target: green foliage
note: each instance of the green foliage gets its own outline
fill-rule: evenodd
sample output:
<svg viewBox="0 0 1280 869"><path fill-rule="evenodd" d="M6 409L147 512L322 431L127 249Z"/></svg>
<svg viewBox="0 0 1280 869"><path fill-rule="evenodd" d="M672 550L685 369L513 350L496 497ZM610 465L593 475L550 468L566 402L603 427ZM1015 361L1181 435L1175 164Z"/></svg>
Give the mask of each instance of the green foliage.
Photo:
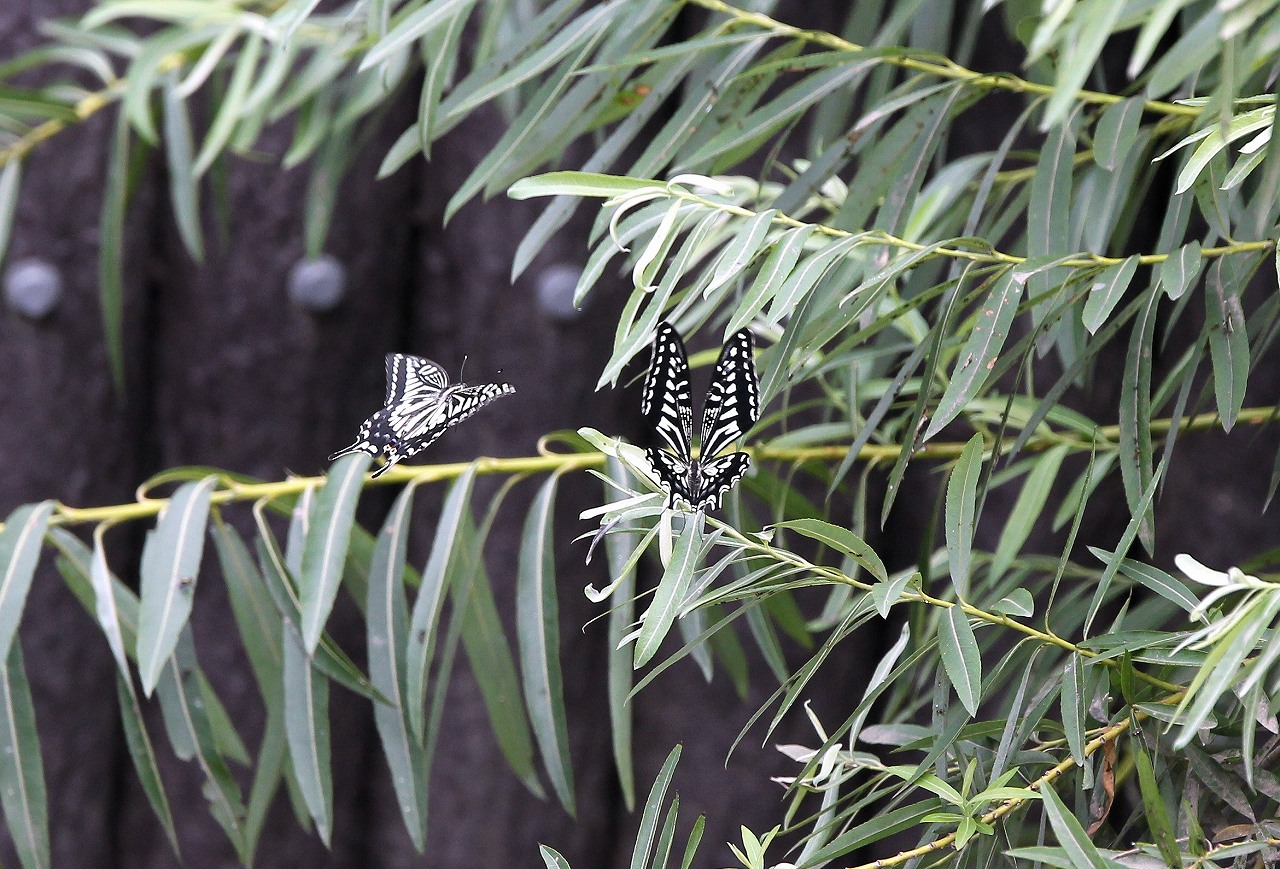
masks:
<svg viewBox="0 0 1280 869"><path fill-rule="evenodd" d="M1280 3L1009 2L984 5L1025 48L1025 76L968 69L979 14L960 3L852 3L843 36L771 18L774 2L379 0L318 11L315 0L102 0L80 22L48 24L49 43L0 66L0 257L11 238L24 161L39 159L39 144L100 111L116 111L101 221L101 303L114 378L123 387L122 240L134 173L162 151L178 233L197 261L205 250L200 199L223 164L258 152L264 127L284 120L294 132L280 165L308 165L307 250L322 250L341 174L390 106L416 87L418 114L383 157L381 175L395 172L474 113L502 113L507 131L447 202L447 216L478 196L552 197L515 252L515 275L579 207L599 208L576 301L616 273L631 283L599 386L618 384L664 318L712 343L744 326L756 333L766 417L751 437L752 473L728 498L723 518L666 511L640 448L586 428L564 454L393 469L377 483L408 483L376 536L353 522L368 459L347 457L324 478L260 483L206 468L176 469L147 483L138 503L81 510L50 502L16 508L0 534L0 648L5 649L0 797L23 866L48 866L49 843L36 719L15 634L42 547L55 551L62 578L95 617L115 661L129 756L176 852L172 814L133 677L162 709L167 750L199 766L212 812L247 864L281 785L326 842L334 820L327 695L333 681L370 701L408 836L420 851L429 843L429 772L457 650L463 650L512 773L541 798L545 780L568 813L576 806L562 679L553 510L561 474L593 470L605 494L582 518L600 521L610 583L584 591L608 611L608 695L614 759L628 805L635 801L628 699L685 657L739 686L770 678L777 688L755 717L769 734L813 692L813 675L875 619L902 625L843 721L814 723L815 745L780 747L797 764L773 830L743 833L732 849L744 867L825 865L903 834L919 844L874 865L1224 866L1234 859L1276 859L1274 750L1280 581L1177 557L1178 570L1208 595L1154 565L1156 516L1179 432L1268 423L1276 409L1244 407L1249 376L1274 338L1277 305L1244 294L1276 239L1280 183L1273 76ZM266 733L252 758L202 671L188 621L195 582L210 581L209 532L267 714ZM910 568L891 572L869 541L895 504L911 465L945 470L944 491ZM515 638L500 621L483 553L499 503L528 474L544 475L525 515L517 573ZM690 866L703 833L700 818L678 848L679 798L666 799L680 749L673 750L644 804L632 867ZM153 521L137 595L111 573L105 532L116 523ZM987 115L996 92L1023 102L992 150L955 157L950 131ZM1082 518L1104 479L1118 476L1129 516L1119 541L1085 539ZM368 676L324 631L343 589L367 618ZM1068 393L1088 395L1104 349L1123 359L1119 405L1093 418L1063 406ZM426 490L443 500L430 557L419 572L405 560L413 500ZM1125 82L1111 82L1101 56L1126 44L1133 37ZM472 484L481 472L508 479L486 506ZM565 165L566 144L588 136L593 150L580 166ZM252 503L251 544L226 520ZM743 643L756 644L769 673L747 672ZM1139 213L1160 225L1154 246L1133 229ZM230 765L255 767L247 801ZM63 526L94 525L92 548ZM419 486L451 479L447 495ZM47 83L17 85L34 68ZM544 845L547 867L568 864Z"/></svg>

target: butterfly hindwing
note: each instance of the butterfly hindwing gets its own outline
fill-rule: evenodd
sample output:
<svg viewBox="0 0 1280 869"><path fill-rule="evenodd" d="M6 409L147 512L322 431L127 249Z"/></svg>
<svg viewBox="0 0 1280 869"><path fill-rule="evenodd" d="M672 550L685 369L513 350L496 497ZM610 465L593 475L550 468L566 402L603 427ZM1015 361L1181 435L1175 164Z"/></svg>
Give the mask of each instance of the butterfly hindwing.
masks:
<svg viewBox="0 0 1280 869"><path fill-rule="evenodd" d="M688 490L685 481L688 468L687 464L672 454L657 447L649 447L646 451L647 458L657 474L660 487L667 495L667 506L674 507L678 497L692 503L693 495Z"/></svg>
<svg viewBox="0 0 1280 869"><path fill-rule="evenodd" d="M746 434L755 424L759 415L759 398L758 383L754 364L752 335L749 330L743 329L733 334L721 350L705 401L703 413L701 455L707 458L716 456L731 443Z"/></svg>
<svg viewBox="0 0 1280 869"><path fill-rule="evenodd" d="M687 459L691 452L692 426L692 412L689 370L685 348L679 335L672 326L664 321L658 325L654 340L650 365L643 386L641 411L644 419L679 457Z"/></svg>
<svg viewBox="0 0 1280 869"><path fill-rule="evenodd" d="M719 509L721 498L745 475L750 463L750 457L745 452L734 452L700 463L695 508L712 510Z"/></svg>

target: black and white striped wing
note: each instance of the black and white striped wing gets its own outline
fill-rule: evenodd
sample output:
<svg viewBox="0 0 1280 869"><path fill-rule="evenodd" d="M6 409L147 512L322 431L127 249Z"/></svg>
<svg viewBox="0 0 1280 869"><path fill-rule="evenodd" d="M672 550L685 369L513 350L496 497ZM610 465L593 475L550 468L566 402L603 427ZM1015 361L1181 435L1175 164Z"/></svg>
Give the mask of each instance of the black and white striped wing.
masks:
<svg viewBox="0 0 1280 869"><path fill-rule="evenodd" d="M643 386L641 411L644 419L680 458L687 462L691 457L692 421L693 416L690 392L690 378L686 352L680 336L670 324L664 321L658 325L654 340L650 365Z"/></svg>
<svg viewBox="0 0 1280 869"><path fill-rule="evenodd" d="M678 497L691 503L694 501L693 494L689 492L685 483L688 466L678 458L670 453L657 447L649 447L645 452L651 466L657 475L660 488L667 494L667 506L673 508Z"/></svg>
<svg viewBox="0 0 1280 869"><path fill-rule="evenodd" d="M459 384L447 391L442 400L443 408L441 423L446 429L453 426L472 415L480 409L500 397L514 393L514 387L506 383L471 385Z"/></svg>
<svg viewBox="0 0 1280 869"><path fill-rule="evenodd" d="M696 497L688 499L696 510L715 510L719 508L722 497L745 475L750 463L750 457L744 452L734 452L699 464Z"/></svg>
<svg viewBox="0 0 1280 869"><path fill-rule="evenodd" d="M701 456L706 460L712 459L730 444L745 435L757 422L759 414L759 387L754 363L752 334L747 328L733 334L721 350L703 408Z"/></svg>
<svg viewBox="0 0 1280 869"><path fill-rule="evenodd" d="M408 401L417 401L435 397L448 386L448 378L444 369L436 363L421 357L404 354L387 354L385 358L386 376L386 394L383 407L390 408Z"/></svg>

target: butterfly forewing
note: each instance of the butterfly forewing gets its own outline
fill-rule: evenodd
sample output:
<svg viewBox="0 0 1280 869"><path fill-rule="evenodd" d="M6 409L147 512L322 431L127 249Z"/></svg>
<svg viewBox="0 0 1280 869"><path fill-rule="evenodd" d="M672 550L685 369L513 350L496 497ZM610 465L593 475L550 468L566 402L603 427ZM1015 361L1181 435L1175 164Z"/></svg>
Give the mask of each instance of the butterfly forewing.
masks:
<svg viewBox="0 0 1280 869"><path fill-rule="evenodd" d="M651 360L642 391L642 416L676 454L687 459L691 452L692 416L689 369L684 345L679 335L670 324L663 322L658 325L654 340Z"/></svg>
<svg viewBox="0 0 1280 869"><path fill-rule="evenodd" d="M376 456L385 453L388 461L372 475L379 476L401 459L411 457L433 443L447 430L497 398L515 391L509 384L449 385L447 375L442 367L427 359L401 354L389 354L386 358L387 389L385 406L362 424L356 442L330 457L330 461L348 453L362 451Z"/></svg>
<svg viewBox="0 0 1280 869"><path fill-rule="evenodd" d="M752 336L749 330L742 329L732 335L721 351L705 401L703 413L701 456L705 459L713 458L734 441L745 435L756 423L759 413L758 382L754 365Z"/></svg>
<svg viewBox="0 0 1280 869"><path fill-rule="evenodd" d="M441 391L448 387L448 376L444 368L435 362L421 357L411 356L404 356L408 366L410 394L422 394Z"/></svg>

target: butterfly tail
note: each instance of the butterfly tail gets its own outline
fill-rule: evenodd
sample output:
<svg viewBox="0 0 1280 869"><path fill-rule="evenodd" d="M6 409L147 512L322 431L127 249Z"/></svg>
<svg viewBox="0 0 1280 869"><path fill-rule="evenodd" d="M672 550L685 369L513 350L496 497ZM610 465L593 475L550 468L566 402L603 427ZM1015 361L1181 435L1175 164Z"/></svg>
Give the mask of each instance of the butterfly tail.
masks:
<svg viewBox="0 0 1280 869"><path fill-rule="evenodd" d="M365 440L358 440L351 445L329 456L328 460L332 462L344 456L359 452L364 452L376 456L378 452Z"/></svg>

